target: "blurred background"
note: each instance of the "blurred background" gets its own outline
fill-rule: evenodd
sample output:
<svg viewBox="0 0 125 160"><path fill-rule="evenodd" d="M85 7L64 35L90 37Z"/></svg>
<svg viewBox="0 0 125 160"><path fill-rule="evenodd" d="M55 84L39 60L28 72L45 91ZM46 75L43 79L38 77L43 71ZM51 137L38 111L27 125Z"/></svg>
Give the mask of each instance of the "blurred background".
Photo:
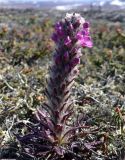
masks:
<svg viewBox="0 0 125 160"><path fill-rule="evenodd" d="M45 8L61 10L69 10L75 8L83 8L83 10L88 10L92 8L93 7L97 9L97 8L105 10L113 10L124 9L125 7L125 0L4 0L0 0L0 7L3 8L36 8L40 9L41 8Z"/></svg>

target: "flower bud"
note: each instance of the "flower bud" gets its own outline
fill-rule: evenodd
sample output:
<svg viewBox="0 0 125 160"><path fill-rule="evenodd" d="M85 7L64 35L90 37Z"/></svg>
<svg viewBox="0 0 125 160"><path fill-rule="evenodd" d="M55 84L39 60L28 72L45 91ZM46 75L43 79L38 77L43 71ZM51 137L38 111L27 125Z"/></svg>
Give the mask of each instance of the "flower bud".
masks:
<svg viewBox="0 0 125 160"><path fill-rule="evenodd" d="M64 42L64 43L66 46L70 46L71 44L71 40L69 36L67 36L67 37Z"/></svg>
<svg viewBox="0 0 125 160"><path fill-rule="evenodd" d="M65 52L63 58L66 63L69 59L69 53L67 52Z"/></svg>

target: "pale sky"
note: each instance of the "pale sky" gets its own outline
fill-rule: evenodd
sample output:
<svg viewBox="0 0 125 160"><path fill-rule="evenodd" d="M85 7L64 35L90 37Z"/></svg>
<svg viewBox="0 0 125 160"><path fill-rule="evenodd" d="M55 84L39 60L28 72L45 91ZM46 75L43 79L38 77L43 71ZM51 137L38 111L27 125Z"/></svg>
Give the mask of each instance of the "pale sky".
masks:
<svg viewBox="0 0 125 160"><path fill-rule="evenodd" d="M40 1L54 1L54 2L58 2L58 1L66 1L66 2L73 1L77 2L77 1L80 1L80 0L0 0L0 2L6 3L6 2L9 2L9 1L18 1L18 2L29 2L29 1L40 2ZM81 0L81 1L85 2L85 1L88 1L88 0ZM89 0L89 1L93 1L93 0ZM95 0L94 1L95 1Z"/></svg>
<svg viewBox="0 0 125 160"><path fill-rule="evenodd" d="M89 2L101 2L101 0L0 0L0 4L2 2L2 3L13 2L14 1L14 2L33 2L36 3L36 2L40 2L41 1L42 2L43 1L61 2L62 1L62 2L75 2L76 3L81 1L81 2L88 2L89 3ZM102 0L104 3L105 1L110 1L110 0ZM119 1L119 0L113 0L113 1ZM112 0L111 0L112 1Z"/></svg>

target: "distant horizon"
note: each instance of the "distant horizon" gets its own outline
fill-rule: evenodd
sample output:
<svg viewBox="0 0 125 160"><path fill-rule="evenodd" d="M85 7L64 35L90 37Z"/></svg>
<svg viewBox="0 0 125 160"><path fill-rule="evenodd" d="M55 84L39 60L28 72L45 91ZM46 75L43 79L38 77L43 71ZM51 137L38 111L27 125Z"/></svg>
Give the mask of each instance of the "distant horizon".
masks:
<svg viewBox="0 0 125 160"><path fill-rule="evenodd" d="M107 3L108 4L114 5L116 6L120 6L124 8L125 4L125 0L0 0L0 5L1 3L0 7L8 5L19 4L17 5L21 4L19 5L23 4L32 5L30 4L35 5L40 5L39 2L44 2L49 5L49 2L51 2L50 5L64 5L62 4L66 5L73 4L71 5L75 4L73 5L89 4L97 5L97 4L101 6L102 6Z"/></svg>

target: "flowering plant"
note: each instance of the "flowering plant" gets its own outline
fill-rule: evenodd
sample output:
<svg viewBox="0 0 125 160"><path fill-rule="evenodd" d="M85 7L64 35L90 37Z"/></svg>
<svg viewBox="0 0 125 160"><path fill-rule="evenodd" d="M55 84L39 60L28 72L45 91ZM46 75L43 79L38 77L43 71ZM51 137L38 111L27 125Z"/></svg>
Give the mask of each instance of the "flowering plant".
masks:
<svg viewBox="0 0 125 160"><path fill-rule="evenodd" d="M43 104L42 108L38 108L36 113L36 117L39 123L37 125L29 127L30 133L26 135L22 136L16 135L22 146L23 150L24 150L31 155L38 157L49 152L55 153L58 155L64 155L65 149L64 151L64 146L70 144L77 133L76 131L80 128L86 127L81 125L74 126L69 124L69 120L74 113L73 105L73 101L71 97L71 90L75 79L78 73L78 65L80 62L81 52L81 48L87 47L91 48L93 44L90 36L89 27L89 23L85 21L86 20L79 15L81 14L72 13L74 14L66 14L65 18L55 24L55 31L52 36L52 40L56 43L56 48L53 57L53 63L50 69L50 75L47 81L47 88L45 89L45 93L47 98L47 102Z"/></svg>

